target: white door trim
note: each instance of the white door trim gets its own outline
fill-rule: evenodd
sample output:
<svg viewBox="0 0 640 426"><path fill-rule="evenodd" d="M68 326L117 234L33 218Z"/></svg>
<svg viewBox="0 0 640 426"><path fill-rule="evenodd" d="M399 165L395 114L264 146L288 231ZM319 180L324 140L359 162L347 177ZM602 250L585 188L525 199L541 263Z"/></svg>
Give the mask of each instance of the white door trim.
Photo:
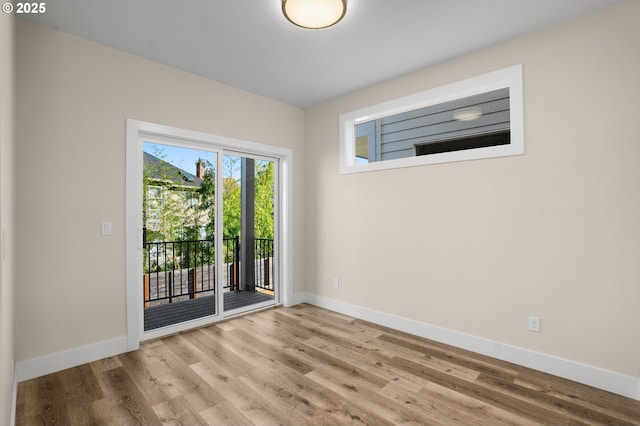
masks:
<svg viewBox="0 0 640 426"><path fill-rule="evenodd" d="M158 337L167 330L143 333L142 252L142 166L143 162L142 145L143 141L168 143L217 151L224 150L243 152L275 158L279 160L278 174L277 179L280 183L277 216L280 231L278 265L281 303L286 306L293 305L292 284L292 241L293 151L289 149L168 126L127 118L126 148L126 242L127 346L128 351L139 348L140 341ZM207 324L223 318L223 314L215 317L185 322L176 328L172 326L171 333Z"/></svg>

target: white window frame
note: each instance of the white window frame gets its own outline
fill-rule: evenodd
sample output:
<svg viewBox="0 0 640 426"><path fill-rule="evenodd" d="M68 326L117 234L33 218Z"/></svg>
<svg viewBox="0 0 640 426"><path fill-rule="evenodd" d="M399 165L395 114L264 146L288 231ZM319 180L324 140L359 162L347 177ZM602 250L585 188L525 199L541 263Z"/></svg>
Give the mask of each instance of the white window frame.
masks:
<svg viewBox="0 0 640 426"><path fill-rule="evenodd" d="M411 95L343 114L339 116L340 132L340 174L356 173L459 161L518 155L524 154L524 127L522 66L520 64ZM389 116L478 94L506 87L510 88L510 124L511 144L395 159L361 164L356 164L355 145L356 141L355 128L357 124Z"/></svg>
<svg viewBox="0 0 640 426"><path fill-rule="evenodd" d="M162 143L169 142L174 145L197 146L220 153L224 150L254 156L262 156L278 160L278 175L276 179L279 184L277 218L279 234L275 248L278 255L278 268L280 303L285 306L293 306L293 246L292 232L293 228L293 153L291 149L267 145L147 122L127 118L126 153L126 248L127 316L127 351L138 349L141 341L161 336L164 331L152 332L143 332L142 259L142 197L143 141ZM183 329L196 327L224 319L225 315L215 315L215 317L183 323ZM218 169L222 170L222 156L218 154ZM218 204L222 205L221 198L223 193L217 191L220 197ZM219 306L216 312L222 312ZM220 232L218 238L223 239Z"/></svg>

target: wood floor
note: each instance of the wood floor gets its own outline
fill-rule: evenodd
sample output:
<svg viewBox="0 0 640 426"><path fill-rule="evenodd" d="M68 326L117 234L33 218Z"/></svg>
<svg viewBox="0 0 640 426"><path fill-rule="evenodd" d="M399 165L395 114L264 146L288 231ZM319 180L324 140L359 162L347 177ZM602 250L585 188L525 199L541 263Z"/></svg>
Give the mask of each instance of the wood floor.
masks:
<svg viewBox="0 0 640 426"><path fill-rule="evenodd" d="M304 304L289 308L275 308L143 344L140 350L113 357L21 383L18 390L17 425L134 425L138 424L199 425L359 425L483 425L515 424L519 425L640 424L640 402L517 366L409 335Z"/></svg>

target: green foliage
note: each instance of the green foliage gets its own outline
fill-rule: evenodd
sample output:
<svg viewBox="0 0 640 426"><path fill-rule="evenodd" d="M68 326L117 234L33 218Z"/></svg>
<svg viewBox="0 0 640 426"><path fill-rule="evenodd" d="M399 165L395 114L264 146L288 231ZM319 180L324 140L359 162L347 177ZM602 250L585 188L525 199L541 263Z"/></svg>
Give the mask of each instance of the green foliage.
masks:
<svg viewBox="0 0 640 426"><path fill-rule="evenodd" d="M274 233L274 200L274 162L256 161L255 170L255 237L273 239ZM232 238L240 235L241 229L241 201L242 183L239 178L241 165L239 157L226 156L225 161L223 204L224 238Z"/></svg>
<svg viewBox="0 0 640 426"><path fill-rule="evenodd" d="M153 163L145 163L143 169L143 219L147 229L146 241L171 241L198 238L199 230L199 212L197 208L197 197L196 188L178 188L176 182L176 175L175 170L170 164L163 161ZM165 156L158 150L153 155L161 160Z"/></svg>
<svg viewBox="0 0 640 426"><path fill-rule="evenodd" d="M274 163L265 161L256 162L255 209L255 237L259 238L274 239Z"/></svg>
<svg viewBox="0 0 640 426"><path fill-rule="evenodd" d="M146 241L177 241L205 239L214 240L215 230L216 178L214 165L203 159L205 164L205 173L202 183L198 189L177 188L171 177L176 172L168 163L144 164L143 210L144 222L147 226ZM274 163L270 161L255 160L255 238L274 239ZM223 238L233 238L239 236L241 231L241 201L240 156L225 156L222 204L222 210L224 227ZM159 159L165 158L163 153L159 150L152 154Z"/></svg>
<svg viewBox="0 0 640 426"><path fill-rule="evenodd" d="M205 239L212 240L214 239L215 229L215 204L216 200L215 181L215 166L208 161L200 160L205 162L205 172L201 186L198 190L199 198L199 210L203 212L207 215L207 221L204 227Z"/></svg>
<svg viewBox="0 0 640 426"><path fill-rule="evenodd" d="M241 225L241 186L234 178L230 177L224 179L223 214L224 231L223 232L224 238L232 238L240 235Z"/></svg>

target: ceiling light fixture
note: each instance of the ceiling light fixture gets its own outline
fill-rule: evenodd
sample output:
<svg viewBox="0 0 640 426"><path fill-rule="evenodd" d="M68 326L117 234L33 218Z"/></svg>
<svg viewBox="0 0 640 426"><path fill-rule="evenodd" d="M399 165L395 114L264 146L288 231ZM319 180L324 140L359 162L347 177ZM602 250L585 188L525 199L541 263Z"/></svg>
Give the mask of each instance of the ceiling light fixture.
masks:
<svg viewBox="0 0 640 426"><path fill-rule="evenodd" d="M482 109L477 107L470 107L472 108L467 108L455 111L453 114L453 119L460 121L471 121L479 118L482 114Z"/></svg>
<svg viewBox="0 0 640 426"><path fill-rule="evenodd" d="M285 17L293 24L300 27L310 29L317 29L326 28L336 24L343 18L346 13L347 5L347 0L282 0L282 10Z"/></svg>

